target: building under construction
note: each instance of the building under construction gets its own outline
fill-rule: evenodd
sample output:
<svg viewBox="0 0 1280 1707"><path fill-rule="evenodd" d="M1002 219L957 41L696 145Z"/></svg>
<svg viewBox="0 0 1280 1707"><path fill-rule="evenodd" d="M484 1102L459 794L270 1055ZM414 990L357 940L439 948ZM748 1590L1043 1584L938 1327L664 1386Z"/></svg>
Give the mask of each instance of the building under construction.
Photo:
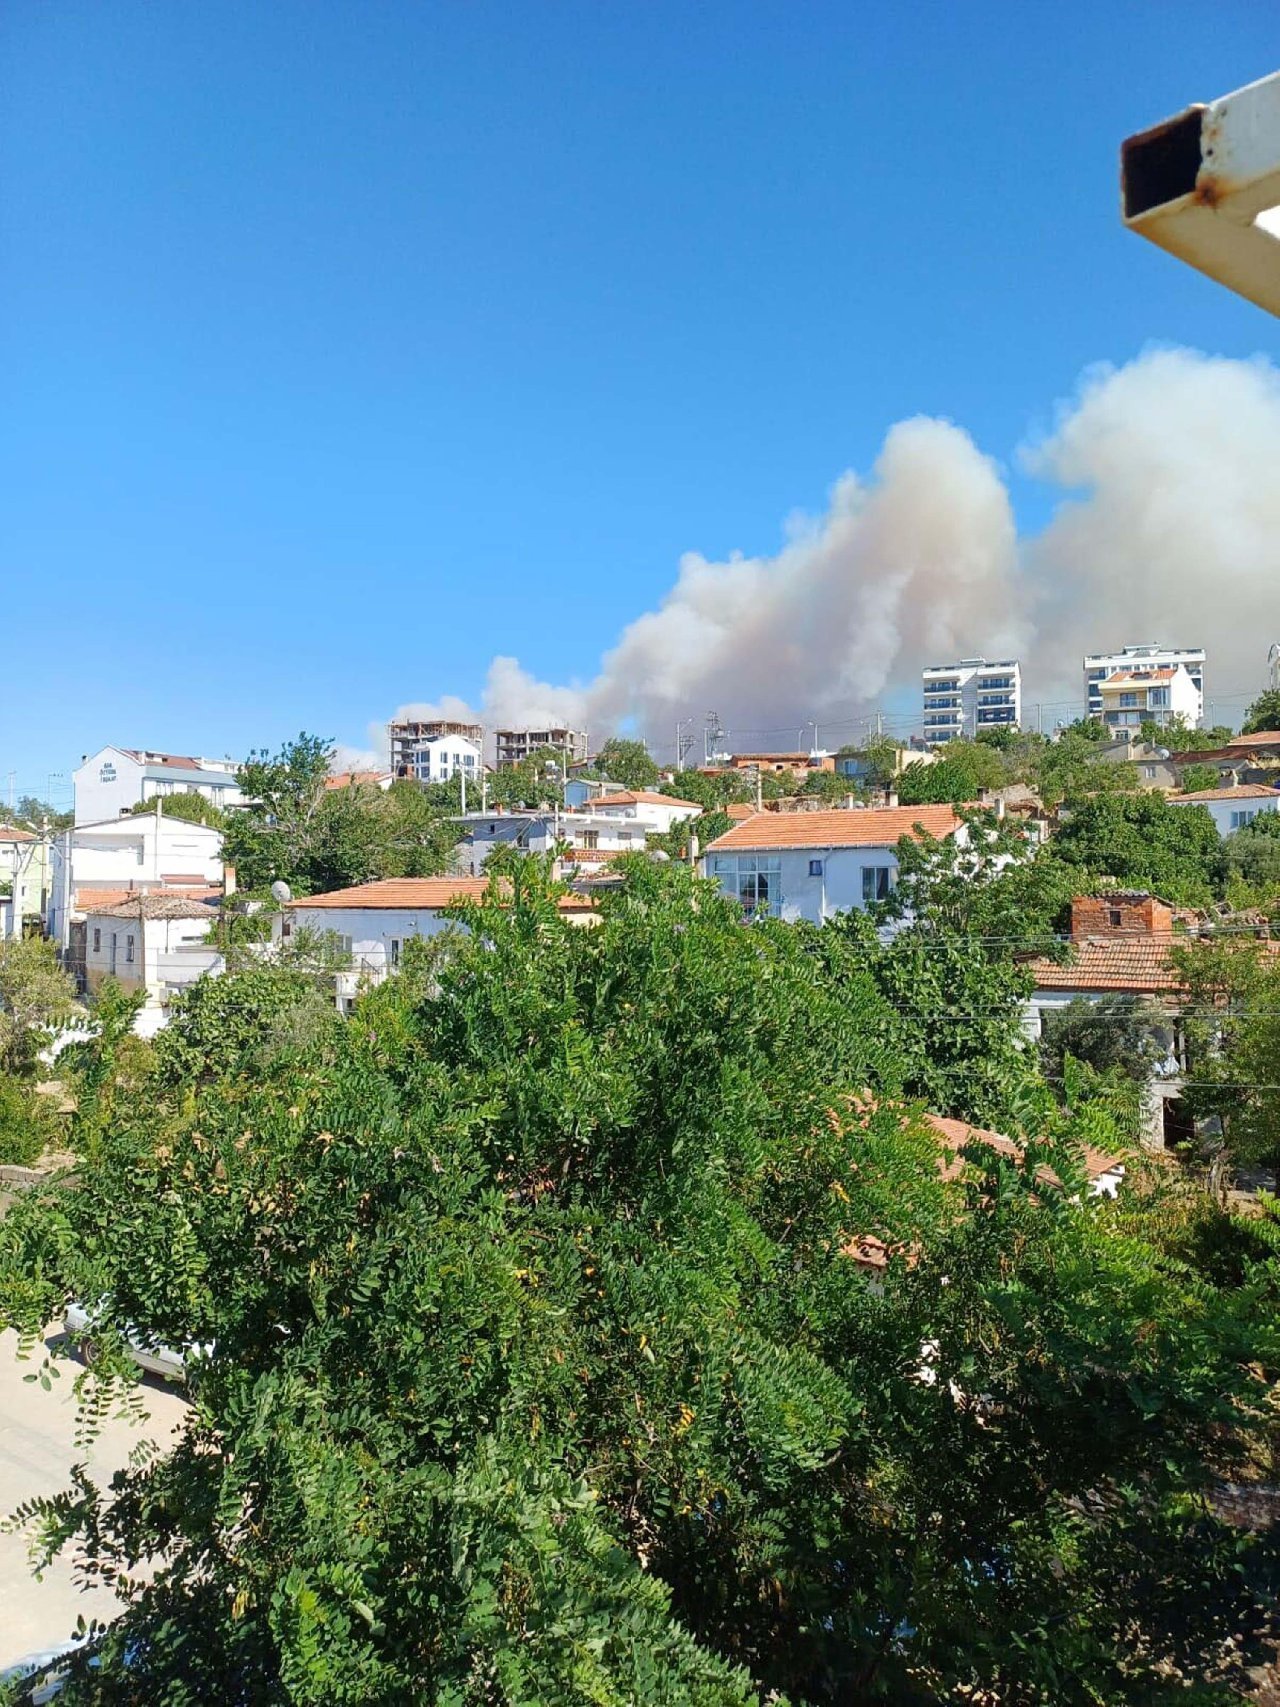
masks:
<svg viewBox="0 0 1280 1707"><path fill-rule="evenodd" d="M523 763L537 751L547 749L563 754L568 764L584 762L588 755L588 732L558 727L533 729L504 729L495 732L495 762L498 769L513 768Z"/></svg>

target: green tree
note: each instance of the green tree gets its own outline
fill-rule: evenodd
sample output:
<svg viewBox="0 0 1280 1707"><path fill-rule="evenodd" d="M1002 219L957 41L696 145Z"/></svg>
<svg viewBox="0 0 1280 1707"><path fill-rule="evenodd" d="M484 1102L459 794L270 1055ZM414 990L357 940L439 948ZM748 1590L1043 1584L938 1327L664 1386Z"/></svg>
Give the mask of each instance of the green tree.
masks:
<svg viewBox="0 0 1280 1707"><path fill-rule="evenodd" d="M1233 732L1229 727L1219 725L1208 728L1198 728L1181 717L1176 717L1164 724L1146 720L1140 727L1140 735L1143 740L1173 752L1205 751L1223 746L1233 739Z"/></svg>
<svg viewBox="0 0 1280 1707"><path fill-rule="evenodd" d="M1223 850L1228 876L1227 895L1239 905L1272 907L1280 898L1280 813L1259 813L1251 822L1226 837Z"/></svg>
<svg viewBox="0 0 1280 1707"><path fill-rule="evenodd" d="M650 790L656 787L661 773L642 741L613 737L603 744L596 758L596 768L604 776L628 789L635 790Z"/></svg>
<svg viewBox="0 0 1280 1707"><path fill-rule="evenodd" d="M162 812L165 816L189 822L202 824L221 829L226 821L224 813L201 795L189 790L160 798L156 797L138 802L129 810L133 815Z"/></svg>
<svg viewBox="0 0 1280 1707"><path fill-rule="evenodd" d="M0 1073L29 1078L35 1068L39 1051L48 1043L52 1032L70 1020L74 1011L74 986L59 965L55 945L42 938L12 938L0 940Z"/></svg>
<svg viewBox="0 0 1280 1707"><path fill-rule="evenodd" d="M1152 1069L1169 1055L1171 1022L1152 1002L1125 994L1103 995L1094 1000L1079 997L1046 1017L1040 1043L1041 1066L1051 1081L1060 1081L1065 1077L1067 1057L1082 1062L1100 1074L1119 1073L1139 1084L1146 1084Z"/></svg>
<svg viewBox="0 0 1280 1707"><path fill-rule="evenodd" d="M74 1536L125 1591L122 1617L68 1664L66 1702L469 1703L730 1707L882 1701L1224 1702L1274 1622L1274 1539L1218 1523L1207 1500L1214 1478L1243 1472L1280 1359L1274 1316L1174 1265L1084 1195L1080 1141L1114 1142L1103 1108L1040 1100L1045 1136L1019 1163L973 1147L944 1179L935 1135L899 1097L904 1075L874 967L875 933L740 922L736 908L684 870L634 857L591 931L563 925L541 861L521 861L507 896L461 912L461 933L424 976L387 981L317 1047L292 1044L265 1071L252 1046L271 1010L265 991L241 985L245 1020L225 1008L206 1040L110 1132L77 1181L26 1195L0 1223L0 1314L34 1339L71 1294L105 1301L81 1394L99 1408L126 1383L125 1331L191 1346L192 1411L177 1442L98 1489L87 1480L23 1508L42 1555ZM887 1256L873 1283L847 1252L874 1234Z"/></svg>
<svg viewBox="0 0 1280 1707"><path fill-rule="evenodd" d="M1280 689L1272 688L1264 691L1246 710L1242 724L1241 733L1245 734L1280 731Z"/></svg>
<svg viewBox="0 0 1280 1707"><path fill-rule="evenodd" d="M1189 1067L1185 1097L1192 1115L1217 1127L1222 1145L1222 1170L1243 1163L1263 1163L1273 1168L1280 1159L1280 1071L1280 965L1269 941L1234 936L1204 938L1178 945L1170 956L1186 989L1183 1023Z"/></svg>
<svg viewBox="0 0 1280 1707"><path fill-rule="evenodd" d="M1219 773L1213 766L1204 764L1192 764L1183 769L1181 777L1181 786L1182 792L1190 794L1212 789L1220 785Z"/></svg>
<svg viewBox="0 0 1280 1707"><path fill-rule="evenodd" d="M660 785L658 792L700 805L706 811L721 809L730 804L747 804L755 799L754 780L743 773L727 770L708 771L686 770L677 773L673 779Z"/></svg>
<svg viewBox="0 0 1280 1707"><path fill-rule="evenodd" d="M899 775L896 785L901 805L959 803L976 802L980 790L998 788L1008 780L1008 772L1001 754L990 746L974 741L957 740L947 744L942 757L932 765L910 765Z"/></svg>
<svg viewBox="0 0 1280 1707"><path fill-rule="evenodd" d="M18 801L14 814L6 816L5 821L37 833L45 829L56 832L69 828L74 821L74 811L69 809L56 809L52 805L33 796L21 796Z"/></svg>
<svg viewBox="0 0 1280 1707"><path fill-rule="evenodd" d="M1150 889L1170 902L1202 906L1221 893L1225 872L1221 840L1209 812L1203 806L1171 805L1160 794L1149 791L1130 794L1099 794L1070 799L1063 813L1063 821L1053 842L1053 856L1079 871L1082 883L1088 874L1111 877L1124 886Z"/></svg>
<svg viewBox="0 0 1280 1707"><path fill-rule="evenodd" d="M833 805L841 804L853 793L857 792L855 785L846 777L833 771L815 770L809 772L799 791L800 795L807 798L817 798Z"/></svg>

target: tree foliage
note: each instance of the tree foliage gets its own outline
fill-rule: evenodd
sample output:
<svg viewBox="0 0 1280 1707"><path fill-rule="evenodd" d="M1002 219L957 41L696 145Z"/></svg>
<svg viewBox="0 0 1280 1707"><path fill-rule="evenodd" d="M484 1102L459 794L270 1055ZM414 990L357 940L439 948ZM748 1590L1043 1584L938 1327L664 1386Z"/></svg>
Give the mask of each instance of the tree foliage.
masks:
<svg viewBox="0 0 1280 1707"><path fill-rule="evenodd" d="M460 832L448 809L436 803L413 780L399 780L388 790L354 780L340 788L327 787L333 750L330 742L304 733L275 754L255 753L243 764L239 779L248 804L227 815L223 856L236 868L238 880L245 889L264 891L276 880L286 881L298 895L322 892L383 877L435 875L443 871Z"/></svg>
<svg viewBox="0 0 1280 1707"><path fill-rule="evenodd" d="M1079 1140L1114 1141L1104 1108L1026 1104L1044 1138L1020 1165L975 1150L957 1178L943 1178L936 1138L900 1096L919 1064L904 1056L900 996L924 965L925 926L891 978L874 932L740 923L736 907L682 869L635 858L595 930L565 927L537 860L514 871L510 900L461 910L467 932L427 966L374 990L322 1036L263 1052L263 1033L310 988L268 969L195 987L161 1043L158 1082L115 1118L78 1180L27 1195L0 1224L0 1315L34 1337L71 1295L106 1301L82 1395L95 1407L123 1388L125 1330L192 1347L192 1410L176 1445L97 1490L88 1479L23 1509L42 1551L79 1536L89 1576L123 1570L123 1616L70 1665L66 1702L631 1704L987 1700L1024 1703L1221 1700L1270 1618L1274 1544L1217 1522L1206 1499L1213 1477L1239 1473L1280 1355L1271 1315L1190 1275L1083 1195ZM875 1282L846 1254L853 1237L875 1235L891 1255Z"/></svg>
<svg viewBox="0 0 1280 1707"><path fill-rule="evenodd" d="M1280 688L1268 688L1250 704L1245 713L1241 729L1242 734L1280 731Z"/></svg>
<svg viewBox="0 0 1280 1707"><path fill-rule="evenodd" d="M975 803L980 790L998 788L1007 780L1008 774L1000 753L988 745L974 741L958 740L947 744L940 759L932 765L910 765L897 777L896 787L901 805Z"/></svg>
<svg viewBox="0 0 1280 1707"><path fill-rule="evenodd" d="M649 790L656 787L660 776L659 768L649 754L643 742L614 736L605 742L596 757L596 769L604 776L628 789L637 790Z"/></svg>
<svg viewBox="0 0 1280 1707"><path fill-rule="evenodd" d="M183 791L162 797L155 796L138 802L129 810L133 815L161 813L165 816L183 821L221 828L225 825L225 814L209 800L193 791Z"/></svg>
<svg viewBox="0 0 1280 1707"><path fill-rule="evenodd" d="M1175 806L1153 791L1130 794L1100 794L1073 800L1053 841L1054 857L1080 871L1113 878L1122 885L1152 890L1170 902L1205 905L1220 891L1224 869L1221 840L1212 818L1205 808L1191 805Z"/></svg>

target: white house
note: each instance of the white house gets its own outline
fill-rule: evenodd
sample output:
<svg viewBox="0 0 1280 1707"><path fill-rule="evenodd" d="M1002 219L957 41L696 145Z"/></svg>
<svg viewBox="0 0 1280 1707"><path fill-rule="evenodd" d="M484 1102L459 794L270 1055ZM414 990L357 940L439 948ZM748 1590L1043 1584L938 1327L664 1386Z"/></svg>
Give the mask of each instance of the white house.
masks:
<svg viewBox="0 0 1280 1707"><path fill-rule="evenodd" d="M323 894L299 898L286 904L274 927L275 941L289 944L301 930L336 935L341 953L350 958L351 971L338 973L337 995L340 1008L348 1006L362 980L379 982L398 967L405 943L414 938L429 938L459 924L446 910L484 898L490 889L489 879L473 876L386 879ZM594 923L597 916L589 899L567 893L557 901L561 914L571 922Z"/></svg>
<svg viewBox="0 0 1280 1707"><path fill-rule="evenodd" d="M413 753L413 778L422 784L446 783L455 775L460 773L470 782L479 780L483 766L482 752L479 745L461 735L446 733L423 739L417 744Z"/></svg>
<svg viewBox="0 0 1280 1707"><path fill-rule="evenodd" d="M109 904L93 903L86 909L84 970L86 987L92 996L110 976L128 990L145 989L147 1000L134 1026L141 1035L151 1036L166 1022L168 1005L174 995L204 975L222 972L223 955L207 941L215 916L212 906L174 895L142 894Z"/></svg>
<svg viewBox="0 0 1280 1707"><path fill-rule="evenodd" d="M598 802L586 811L545 810L510 812L468 813L462 820L466 833L461 849L473 875L480 875L491 852L496 846L511 845L523 852L546 853L565 843L572 853L586 856L581 863L599 863L620 853L645 850L648 831L646 823L622 810L613 815ZM569 857L566 864L580 863Z"/></svg>
<svg viewBox="0 0 1280 1707"><path fill-rule="evenodd" d="M896 842L920 831L938 839L966 834L964 824L951 805L920 806L785 813L762 812L743 820L709 845L701 865L706 875L717 878L725 893L739 900L747 917L760 915L822 923L840 913L888 898L897 876Z"/></svg>
<svg viewBox="0 0 1280 1707"><path fill-rule="evenodd" d="M133 893L175 890L194 892L220 889L224 878L219 830L152 812L78 825L61 833L54 841L47 932L65 950L69 944L72 919L86 914L88 903L120 902Z"/></svg>
<svg viewBox="0 0 1280 1707"><path fill-rule="evenodd" d="M244 799L238 782L238 767L233 761L183 756L109 746L92 755L86 755L72 775L74 790L74 815L76 825L100 822L126 813L140 801L180 793L196 793L220 809L238 804Z"/></svg>
<svg viewBox="0 0 1280 1707"><path fill-rule="evenodd" d="M614 790L600 795L590 801L587 809L593 815L622 823L638 825L648 834L665 834L677 823L698 817L703 810L698 804L653 791Z"/></svg>
<svg viewBox="0 0 1280 1707"><path fill-rule="evenodd" d="M1202 805L1208 810L1221 836L1225 836L1245 826L1260 815L1275 813L1280 807L1280 790L1259 784L1236 785L1167 796L1168 803L1175 806Z"/></svg>

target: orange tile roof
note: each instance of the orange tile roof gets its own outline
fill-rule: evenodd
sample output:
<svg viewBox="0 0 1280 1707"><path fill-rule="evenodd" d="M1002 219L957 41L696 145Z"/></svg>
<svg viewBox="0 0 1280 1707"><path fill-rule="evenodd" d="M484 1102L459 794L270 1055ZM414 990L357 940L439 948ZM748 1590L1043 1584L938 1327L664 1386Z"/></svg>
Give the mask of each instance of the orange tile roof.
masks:
<svg viewBox="0 0 1280 1707"><path fill-rule="evenodd" d="M490 889L490 880L483 877L460 876L455 877L407 878L379 880L335 891L295 899L285 904L287 910L412 910L432 911L484 899ZM564 912L591 911L591 898L567 894L557 898L557 906ZM499 879L500 894L506 883Z"/></svg>
<svg viewBox="0 0 1280 1707"><path fill-rule="evenodd" d="M134 899L146 894L157 896L169 896L197 902L221 900L222 890L219 886L211 886L200 879L191 884L143 883L131 888L117 885L106 887L79 886L76 891L72 910L83 914L90 911L101 912L103 908Z"/></svg>
<svg viewBox="0 0 1280 1707"><path fill-rule="evenodd" d="M381 880L320 894L297 898L287 903L286 908L309 910L316 909L437 909L483 898L489 887L489 880L483 877L455 877L404 878Z"/></svg>
<svg viewBox="0 0 1280 1707"><path fill-rule="evenodd" d="M737 823L746 820L756 815L756 808L752 805L745 803L734 803L722 808L728 816Z"/></svg>
<svg viewBox="0 0 1280 1707"><path fill-rule="evenodd" d="M354 785L367 784L377 784L390 777L390 771L360 770L332 774L326 777L323 785L326 790L335 790Z"/></svg>
<svg viewBox="0 0 1280 1707"><path fill-rule="evenodd" d="M925 805L912 807L852 808L790 813L758 813L740 823L709 844L707 853L766 848L826 848L872 846L893 846L903 835L914 835L919 830L940 839L956 832L962 821L950 805Z"/></svg>
<svg viewBox="0 0 1280 1707"><path fill-rule="evenodd" d="M584 803L584 810L598 810L604 807L620 805L651 804L675 807L685 807L701 811L697 803L649 790L617 791L596 797Z"/></svg>
<svg viewBox="0 0 1280 1707"><path fill-rule="evenodd" d="M1112 937L1085 937L1073 943L1070 961L1060 964L1043 958L1028 962L1025 969L1033 975L1037 988L1068 991L1110 991L1140 993L1181 990L1180 981L1169 963L1170 939L1131 934Z"/></svg>
<svg viewBox="0 0 1280 1707"><path fill-rule="evenodd" d="M1146 670L1118 671L1105 678L1100 685L1103 691L1112 686L1119 686L1129 683L1141 685L1149 682L1171 680L1176 674L1176 669L1169 667L1162 667Z"/></svg>
<svg viewBox="0 0 1280 1707"><path fill-rule="evenodd" d="M33 833L15 826L0 825L0 841L26 843L31 842L37 839Z"/></svg>
<svg viewBox="0 0 1280 1707"><path fill-rule="evenodd" d="M1280 790L1261 784L1249 783L1235 786L1222 787L1166 796L1170 804L1241 800L1248 799L1280 799Z"/></svg>

